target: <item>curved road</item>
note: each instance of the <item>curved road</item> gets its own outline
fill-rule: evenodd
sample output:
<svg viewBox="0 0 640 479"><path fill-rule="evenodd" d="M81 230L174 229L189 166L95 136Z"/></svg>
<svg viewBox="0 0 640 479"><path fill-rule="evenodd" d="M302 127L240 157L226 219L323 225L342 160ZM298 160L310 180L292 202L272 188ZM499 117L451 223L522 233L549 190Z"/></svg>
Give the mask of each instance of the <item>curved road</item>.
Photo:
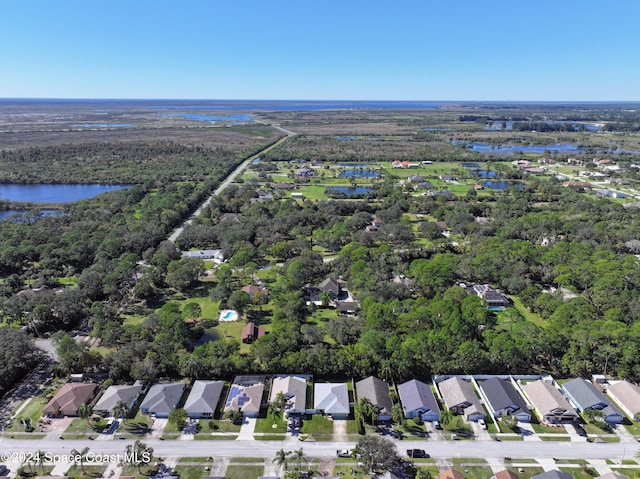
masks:
<svg viewBox="0 0 640 479"><path fill-rule="evenodd" d="M209 198L202 203L192 215L175 230L173 232L167 239L174 243L183 231L185 226L191 224L193 221L211 201L212 197L218 195L232 183L238 175L242 173L254 160L263 154L279 146L290 138L296 135L296 133L278 126L273 127L283 132L287 135L276 142L244 160L220 185Z"/></svg>

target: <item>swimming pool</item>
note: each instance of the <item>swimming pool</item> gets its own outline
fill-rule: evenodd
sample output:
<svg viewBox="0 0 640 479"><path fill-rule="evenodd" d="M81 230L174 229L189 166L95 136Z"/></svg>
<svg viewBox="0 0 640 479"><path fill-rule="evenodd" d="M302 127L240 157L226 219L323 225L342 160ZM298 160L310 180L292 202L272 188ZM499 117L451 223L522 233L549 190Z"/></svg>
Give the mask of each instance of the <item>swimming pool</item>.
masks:
<svg viewBox="0 0 640 479"><path fill-rule="evenodd" d="M224 322L237 321L238 319L238 315L237 311L228 309L226 310L222 310L220 313L219 321Z"/></svg>

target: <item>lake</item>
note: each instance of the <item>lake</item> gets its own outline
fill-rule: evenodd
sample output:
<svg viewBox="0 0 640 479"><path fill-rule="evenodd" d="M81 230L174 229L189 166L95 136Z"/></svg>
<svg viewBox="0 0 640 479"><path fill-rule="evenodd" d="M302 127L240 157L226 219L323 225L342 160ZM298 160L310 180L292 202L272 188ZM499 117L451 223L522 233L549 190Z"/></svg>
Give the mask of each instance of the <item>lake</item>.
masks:
<svg viewBox="0 0 640 479"><path fill-rule="evenodd" d="M482 183L483 187L491 189L501 190L505 190L509 188L516 188L522 190L524 186L520 183L501 181L486 181Z"/></svg>
<svg viewBox="0 0 640 479"><path fill-rule="evenodd" d="M328 187L327 190L334 191L342 193L347 196L360 195L364 195L373 192L373 189L368 187L349 187L343 186L345 187Z"/></svg>
<svg viewBox="0 0 640 479"><path fill-rule="evenodd" d="M480 169L483 167L478 163L461 163L461 165L463 168L474 169Z"/></svg>
<svg viewBox="0 0 640 479"><path fill-rule="evenodd" d="M84 199L92 198L103 193L114 190L128 188L128 185L75 184L0 184L0 198L15 202L50 203L66 203L73 202Z"/></svg>
<svg viewBox="0 0 640 479"><path fill-rule="evenodd" d="M497 174L495 171L483 170L477 169L479 170L472 170L472 175L477 176L484 178L492 178L497 176Z"/></svg>
<svg viewBox="0 0 640 479"><path fill-rule="evenodd" d="M574 144L562 144L540 145L496 145L473 142L465 142L453 141L452 145L462 145L473 151L484 153L503 154L524 153L545 154L546 152L569 153L584 153L584 148L578 146Z"/></svg>
<svg viewBox="0 0 640 479"><path fill-rule="evenodd" d="M377 178L381 175L376 171L362 170L358 170L352 169L350 170L344 171L338 176L343 177L354 177L373 178Z"/></svg>
<svg viewBox="0 0 640 479"><path fill-rule="evenodd" d="M87 123L83 124L74 124L69 126L76 128L81 128L85 129L97 128L101 129L112 128L124 128L133 127L133 124L124 124L126 123L118 124L96 124Z"/></svg>
<svg viewBox="0 0 640 479"><path fill-rule="evenodd" d="M220 121L228 121L237 123L251 121L254 117L250 114L221 115L202 114L198 113L184 113L167 113L160 115L166 117L181 117L188 120L203 121L213 123Z"/></svg>
<svg viewBox="0 0 640 479"><path fill-rule="evenodd" d="M343 168L362 168L367 167L370 165L367 163L341 163L337 166L339 166Z"/></svg>

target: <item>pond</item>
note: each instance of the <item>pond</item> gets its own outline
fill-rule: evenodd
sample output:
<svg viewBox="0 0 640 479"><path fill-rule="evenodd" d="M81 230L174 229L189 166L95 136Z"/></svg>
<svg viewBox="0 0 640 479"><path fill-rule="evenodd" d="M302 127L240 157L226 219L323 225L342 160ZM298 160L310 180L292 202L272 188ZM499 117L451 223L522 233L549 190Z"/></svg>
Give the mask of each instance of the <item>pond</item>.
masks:
<svg viewBox="0 0 640 479"><path fill-rule="evenodd" d="M343 194L347 196L360 195L364 195L373 192L373 189L368 187L349 187L343 186L345 187L328 187L327 190L338 192Z"/></svg>
<svg viewBox="0 0 640 479"><path fill-rule="evenodd" d="M352 169L350 170L344 171L338 176L343 177L352 177L373 178L377 178L381 175L376 171L364 170L356 170Z"/></svg>
<svg viewBox="0 0 640 479"><path fill-rule="evenodd" d="M370 165L367 163L341 163L337 166L339 166L343 168L362 168L367 167Z"/></svg>
<svg viewBox="0 0 640 479"><path fill-rule="evenodd" d="M474 169L480 169L483 167L478 163L461 163L461 165L463 168Z"/></svg>
<svg viewBox="0 0 640 479"><path fill-rule="evenodd" d="M75 184L0 184L0 198L15 202L50 203L66 203L73 202L84 199L92 198L103 193L114 190L128 188L128 185Z"/></svg>
<svg viewBox="0 0 640 479"><path fill-rule="evenodd" d="M545 154L546 152L569 153L584 153L584 148L578 146L573 144L530 145L496 145L473 142L465 142L453 141L452 145L462 145L473 151L484 153L503 154L524 153Z"/></svg>
<svg viewBox="0 0 640 479"><path fill-rule="evenodd" d="M253 115L249 114L221 115L217 115L194 113L167 113L160 115L166 117L181 117L188 120L200 121L214 123L221 121L233 122L237 123L249 121L253 119Z"/></svg>
<svg viewBox="0 0 640 479"><path fill-rule="evenodd" d="M493 171L486 170L482 170L478 169L479 170L472 170L472 175L481 177L482 178L493 178L497 176L497 172Z"/></svg>
<svg viewBox="0 0 640 479"><path fill-rule="evenodd" d="M505 190L509 188L516 188L520 190L524 188L524 184L514 182L498 181L486 181L482 183L483 187L491 189L501 190Z"/></svg>

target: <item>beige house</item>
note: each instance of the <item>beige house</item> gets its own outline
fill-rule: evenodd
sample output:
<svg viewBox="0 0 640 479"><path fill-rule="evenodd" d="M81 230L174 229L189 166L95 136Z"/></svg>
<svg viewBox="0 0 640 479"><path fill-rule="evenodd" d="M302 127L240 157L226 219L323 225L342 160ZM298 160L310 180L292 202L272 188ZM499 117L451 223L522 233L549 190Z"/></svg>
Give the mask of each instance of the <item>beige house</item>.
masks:
<svg viewBox="0 0 640 479"><path fill-rule="evenodd" d="M635 421L640 420L640 387L629 382L622 380L609 385L607 391L609 397L613 399L630 418Z"/></svg>
<svg viewBox="0 0 640 479"><path fill-rule="evenodd" d="M557 388L550 383L540 379L525 385L521 388L534 406L541 420L553 424L570 423L578 419L578 414L568 401Z"/></svg>
<svg viewBox="0 0 640 479"><path fill-rule="evenodd" d="M447 407L455 414L463 415L467 420L476 421L486 418L486 414L472 385L467 381L457 377L453 377L438 383L438 387Z"/></svg>

